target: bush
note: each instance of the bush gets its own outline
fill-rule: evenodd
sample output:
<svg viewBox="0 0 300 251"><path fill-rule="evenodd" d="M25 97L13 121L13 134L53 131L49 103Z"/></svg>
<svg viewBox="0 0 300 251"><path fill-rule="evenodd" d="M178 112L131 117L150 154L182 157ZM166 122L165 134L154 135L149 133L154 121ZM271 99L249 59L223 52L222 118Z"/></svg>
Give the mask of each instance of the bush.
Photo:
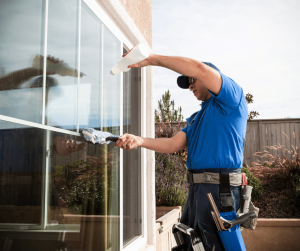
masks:
<svg viewBox="0 0 300 251"><path fill-rule="evenodd" d="M156 202L156 206L180 206L184 207L187 198L188 190L188 184L186 179L187 169L184 162L179 156L165 153L155 153L155 180Z"/></svg>
<svg viewBox="0 0 300 251"><path fill-rule="evenodd" d="M262 196L263 192L263 187L261 182L259 178L255 177L248 168L244 167L242 168L242 172L246 174L247 178L247 183L248 185L253 187L251 196L252 200L256 200L260 198Z"/></svg>
<svg viewBox="0 0 300 251"><path fill-rule="evenodd" d="M300 167L299 148L292 146L292 150L288 151L283 145L276 145L269 147L265 147L266 151L254 153L260 160L253 162L252 166L249 170L257 177L261 179L264 190L262 197L253 202L255 205L260 208L260 217L271 218L300 218ZM271 154L269 150L275 150L276 155Z"/></svg>
<svg viewBox="0 0 300 251"><path fill-rule="evenodd" d="M56 194L59 196L51 196L51 205L56 206L56 205L67 208L71 213L89 215L101 215L105 214L114 193L116 193L117 182L115 175L112 174L116 172L115 160L118 160L118 153L116 149L115 151L97 156L90 156L84 155L83 157L86 161L80 160L73 163L63 166L55 166L52 178L54 184L52 194ZM59 201L53 201L58 197L59 197Z"/></svg>

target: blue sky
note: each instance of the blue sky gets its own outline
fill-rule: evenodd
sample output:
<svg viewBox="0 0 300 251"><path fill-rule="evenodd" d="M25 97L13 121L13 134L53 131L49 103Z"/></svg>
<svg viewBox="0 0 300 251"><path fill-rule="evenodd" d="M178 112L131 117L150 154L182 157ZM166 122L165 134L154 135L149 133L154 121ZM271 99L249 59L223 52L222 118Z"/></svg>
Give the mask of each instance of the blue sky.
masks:
<svg viewBox="0 0 300 251"><path fill-rule="evenodd" d="M300 18L300 2L296 0L205 0L152 0L153 44L153 52L157 54L175 56L182 56L213 63L226 75L232 78L244 89L244 93L250 93L254 95L254 103L248 106L249 110L254 110L260 113L259 119L300 118L300 101L299 97L300 85L300 32L299 28ZM175 100L175 106L181 106L185 119L200 108L199 103L190 91L177 88L176 81L178 74L167 69L154 66L155 106L157 108L157 102L165 91L169 89L171 93L171 98Z"/></svg>

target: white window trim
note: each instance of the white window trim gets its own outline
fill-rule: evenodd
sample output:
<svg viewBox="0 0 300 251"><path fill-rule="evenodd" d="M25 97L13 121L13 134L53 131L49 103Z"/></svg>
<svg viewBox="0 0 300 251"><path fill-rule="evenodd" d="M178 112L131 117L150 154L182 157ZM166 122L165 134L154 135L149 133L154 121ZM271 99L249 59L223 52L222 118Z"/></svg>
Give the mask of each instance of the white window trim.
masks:
<svg viewBox="0 0 300 251"><path fill-rule="evenodd" d="M135 240L124 248L123 245L123 217L120 217L120 251L138 250L142 249L146 246L147 242L147 192L146 185L147 187L146 170L146 149L142 148L141 151L141 178L142 190L141 197L142 223L142 235ZM134 47L131 41L136 42L141 42L145 43L149 46L144 38L141 34L136 31L137 28L134 24L131 28L136 32L131 33L135 35L129 40L124 34L106 11L99 4L95 0L83 0L86 4L103 23L117 38L121 43L121 55L123 50L123 44L128 48ZM141 109L141 133L142 137L146 137L146 69L142 67L141 72ZM122 191L123 183L123 162L121 161L120 172L120 216L124 215L123 214L123 195ZM120 108L121 110L120 114L120 118L121 124L123 124L123 74L121 74ZM123 159L123 150L120 150L120 156L121 160ZM115 4L119 5L119 9L123 7L118 0ZM121 126L120 133L122 136L123 130L122 125ZM128 16L131 19L127 13L123 13L124 16ZM115 13L116 15L120 15L120 13Z"/></svg>

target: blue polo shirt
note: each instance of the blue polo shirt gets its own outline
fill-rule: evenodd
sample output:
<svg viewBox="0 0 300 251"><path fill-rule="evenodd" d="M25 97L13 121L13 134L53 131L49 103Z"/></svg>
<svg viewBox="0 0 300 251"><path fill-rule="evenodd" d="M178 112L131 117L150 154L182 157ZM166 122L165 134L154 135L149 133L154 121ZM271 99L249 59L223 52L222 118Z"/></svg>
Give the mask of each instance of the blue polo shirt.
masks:
<svg viewBox="0 0 300 251"><path fill-rule="evenodd" d="M219 95L216 95L211 92L212 97L202 103L201 110L193 114L187 121L188 125L181 130L186 133L188 149L187 168L191 170L218 168L241 168L243 163L243 156L244 142L246 131L248 112L246 101L242 88L230 78L221 73L222 85Z"/></svg>

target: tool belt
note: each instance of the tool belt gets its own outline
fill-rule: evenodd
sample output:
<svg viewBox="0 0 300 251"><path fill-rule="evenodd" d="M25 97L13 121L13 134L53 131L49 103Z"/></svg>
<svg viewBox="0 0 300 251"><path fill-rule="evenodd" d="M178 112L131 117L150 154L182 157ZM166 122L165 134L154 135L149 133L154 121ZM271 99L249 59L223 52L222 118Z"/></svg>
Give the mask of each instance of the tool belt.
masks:
<svg viewBox="0 0 300 251"><path fill-rule="evenodd" d="M199 183L216 184L220 184L220 173L212 173L208 172L200 173L194 173L188 172L187 175L187 182L191 185L193 185ZM240 173L229 173L229 178L231 187L232 186L240 186L242 183L242 174Z"/></svg>
<svg viewBox="0 0 300 251"><path fill-rule="evenodd" d="M229 212L233 211L233 202L232 195L230 189L230 185L233 186L240 186L242 183L242 174L240 173L212 173L208 172L200 173L194 173L188 172L187 175L187 180L190 185L193 185L199 183L215 184L219 184L220 186L220 196L221 210L224 212Z"/></svg>

